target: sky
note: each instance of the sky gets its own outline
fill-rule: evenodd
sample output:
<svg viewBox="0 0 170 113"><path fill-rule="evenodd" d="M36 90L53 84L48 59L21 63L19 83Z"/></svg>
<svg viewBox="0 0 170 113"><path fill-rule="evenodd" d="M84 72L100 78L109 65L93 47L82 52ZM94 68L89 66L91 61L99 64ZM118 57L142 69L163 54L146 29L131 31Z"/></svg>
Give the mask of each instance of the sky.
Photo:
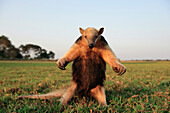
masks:
<svg viewBox="0 0 170 113"><path fill-rule="evenodd" d="M104 26L104 31L103 35L118 58L122 60L143 59L170 59L170 0L69 0L4 0L0 0L0 36L3 35L7 36L14 46L18 47L22 44L36 44L47 50L52 50L55 54L57 59L58 58L62 57L67 50L72 46L77 38L81 35L79 31L79 27L85 29L88 27L93 27L97 29Z"/></svg>

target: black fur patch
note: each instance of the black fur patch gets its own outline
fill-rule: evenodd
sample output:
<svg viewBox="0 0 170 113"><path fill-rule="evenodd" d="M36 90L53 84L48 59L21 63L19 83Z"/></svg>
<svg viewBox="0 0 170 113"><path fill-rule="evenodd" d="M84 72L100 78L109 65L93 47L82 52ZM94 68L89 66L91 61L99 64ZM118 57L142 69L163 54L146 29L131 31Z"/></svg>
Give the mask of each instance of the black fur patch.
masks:
<svg viewBox="0 0 170 113"><path fill-rule="evenodd" d="M101 42L105 43L107 45L108 44L104 37L102 35L100 38Z"/></svg>
<svg viewBox="0 0 170 113"><path fill-rule="evenodd" d="M95 46L99 48L101 48L107 45L108 45L108 44L104 37L102 36L101 36L99 41L96 42Z"/></svg>
<svg viewBox="0 0 170 113"><path fill-rule="evenodd" d="M83 56L81 56L74 61L72 67L72 71L73 81L74 81L78 84L77 89L77 93L80 95L87 95L91 89L97 87L95 86L99 85L103 86L103 83L106 77L105 76L106 64L102 58L96 53L89 49L89 51L88 52L83 54Z"/></svg>
<svg viewBox="0 0 170 113"><path fill-rule="evenodd" d="M80 42L82 40L82 36L81 36L74 42L76 43Z"/></svg>

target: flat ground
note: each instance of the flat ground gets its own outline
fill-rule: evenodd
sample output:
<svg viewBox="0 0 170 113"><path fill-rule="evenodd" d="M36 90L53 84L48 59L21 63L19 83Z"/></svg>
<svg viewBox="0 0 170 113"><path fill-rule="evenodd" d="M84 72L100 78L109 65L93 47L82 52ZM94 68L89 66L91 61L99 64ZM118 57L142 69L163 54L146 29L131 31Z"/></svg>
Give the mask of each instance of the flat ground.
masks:
<svg viewBox="0 0 170 113"><path fill-rule="evenodd" d="M57 100L59 99L45 100L32 100L28 99L16 100L15 98L21 95L40 94L50 92L59 89L67 88L69 86L71 78L71 63L67 66L65 71L59 70L54 62L44 61L0 61L0 112L59 112L62 110L65 112L128 112L168 112L170 103L169 90L170 92L170 62L166 61L138 62L122 62L127 68L127 72L122 76L118 76L107 64L106 79L105 84L106 92L108 107L102 107L92 98L87 97L83 98L74 97L71 101L69 105L63 108Z"/></svg>

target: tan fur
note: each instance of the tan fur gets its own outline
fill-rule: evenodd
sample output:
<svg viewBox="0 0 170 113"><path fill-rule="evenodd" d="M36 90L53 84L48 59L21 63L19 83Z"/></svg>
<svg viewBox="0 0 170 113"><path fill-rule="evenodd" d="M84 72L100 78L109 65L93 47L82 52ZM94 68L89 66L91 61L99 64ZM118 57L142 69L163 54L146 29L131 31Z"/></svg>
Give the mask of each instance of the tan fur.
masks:
<svg viewBox="0 0 170 113"><path fill-rule="evenodd" d="M66 89L61 89L63 90L58 90L45 94L36 95L32 95L20 96L15 99L18 99L28 98L31 99L47 99L56 98L60 97L65 93Z"/></svg>
<svg viewBox="0 0 170 113"><path fill-rule="evenodd" d="M104 87L103 87L99 85L98 86L92 89L91 88L90 95L96 99L101 105L105 105L106 106L107 105L106 100L105 92Z"/></svg>
<svg viewBox="0 0 170 113"><path fill-rule="evenodd" d="M70 99L74 96L76 88L77 88L77 84L73 81L72 81L71 85L66 91L62 97L61 102L63 105L66 105Z"/></svg>
<svg viewBox="0 0 170 113"><path fill-rule="evenodd" d="M80 32L82 35L73 45L66 53L64 56L57 61L57 66L61 69L65 69L65 68L67 65L69 63L80 57L83 57L84 60L82 62L87 60L89 56L87 53L89 51L96 54L101 57L104 61L105 62L109 64L118 75L120 75L124 74L126 70L125 66L119 63L115 55L105 40L101 35L103 32L104 28L99 28L101 29L97 30L94 28L88 28L84 30L81 28L79 28ZM70 86L66 91L62 91L59 93L51 93L43 95L37 96L38 95L28 96L22 96L18 98L34 98L45 99L49 99L52 97L57 97L62 96L61 103L64 105L66 105L71 98L76 94L77 87L78 87L76 82L73 79ZM96 87L90 90L89 95L93 97L100 103L105 106L107 105L106 100L105 91L103 86L97 85ZM89 48L91 44L95 46L94 47L90 49ZM83 64L85 65L85 61Z"/></svg>
<svg viewBox="0 0 170 113"><path fill-rule="evenodd" d="M104 61L110 65L116 73L120 73L117 75L122 75L126 70L125 66L119 63L117 57L116 59L115 55L109 46L108 45L106 46L104 47L106 48L99 50L103 59L104 59Z"/></svg>
<svg viewBox="0 0 170 113"><path fill-rule="evenodd" d="M126 69L124 65L120 64L115 56L115 55L111 49L108 44L103 47L94 47L92 50L99 53L105 62L109 64L113 69L113 70L121 75L126 71ZM80 56L83 56L83 53L87 53L85 52L88 51L88 44L93 42L86 42L86 39L84 38L82 38L82 41L77 44L76 42L61 59L70 59L66 61L70 62L73 61L75 59ZM94 97L100 103L104 105L108 105L106 103L106 99L105 94L104 87L98 86L96 88L92 89L90 95ZM103 28L99 30L97 30L93 28L88 28L85 30L84 31L81 27L80 29L80 34L81 32L82 36L89 36L91 41L95 34L96 35L100 38L99 36L100 36L103 31ZM70 96L69 92L65 93L65 97L69 98L70 99L73 95ZM100 42L99 38L96 43L96 46L99 42L100 44ZM60 59L57 63L57 64L60 68L59 62L60 64ZM66 102L61 102L64 103Z"/></svg>

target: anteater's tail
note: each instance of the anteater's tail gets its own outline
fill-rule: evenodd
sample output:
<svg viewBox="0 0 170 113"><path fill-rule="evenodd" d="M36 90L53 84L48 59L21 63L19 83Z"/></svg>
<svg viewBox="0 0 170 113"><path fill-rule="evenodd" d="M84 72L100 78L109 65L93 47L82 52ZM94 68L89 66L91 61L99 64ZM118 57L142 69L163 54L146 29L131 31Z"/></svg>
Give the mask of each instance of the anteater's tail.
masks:
<svg viewBox="0 0 170 113"><path fill-rule="evenodd" d="M66 90L67 89L62 89L64 90L56 90L56 91L45 94L35 95L30 95L20 96L15 99L22 99L26 98L33 99L50 99L55 98L62 97Z"/></svg>

